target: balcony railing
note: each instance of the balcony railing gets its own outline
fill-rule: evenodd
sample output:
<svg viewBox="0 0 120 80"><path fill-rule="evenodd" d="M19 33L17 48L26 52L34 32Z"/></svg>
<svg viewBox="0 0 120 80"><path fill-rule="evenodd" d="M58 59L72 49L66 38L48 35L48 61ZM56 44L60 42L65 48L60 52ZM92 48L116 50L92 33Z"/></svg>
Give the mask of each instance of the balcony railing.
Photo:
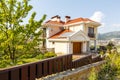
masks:
<svg viewBox="0 0 120 80"><path fill-rule="evenodd" d="M95 34L93 33L88 33L88 36L91 38L95 38Z"/></svg>

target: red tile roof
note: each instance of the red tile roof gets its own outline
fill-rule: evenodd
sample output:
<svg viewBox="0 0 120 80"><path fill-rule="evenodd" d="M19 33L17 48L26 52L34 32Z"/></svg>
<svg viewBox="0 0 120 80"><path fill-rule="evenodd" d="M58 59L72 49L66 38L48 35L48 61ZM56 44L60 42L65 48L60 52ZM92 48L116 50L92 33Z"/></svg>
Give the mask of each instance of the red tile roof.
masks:
<svg viewBox="0 0 120 80"><path fill-rule="evenodd" d="M54 35L50 37L52 39L59 38L59 36L65 33L69 32L73 32L73 31L66 29L62 31L57 33L57 34ZM62 38L63 38L63 37L62 36ZM64 38L65 38L65 37L64 36Z"/></svg>
<svg viewBox="0 0 120 80"><path fill-rule="evenodd" d="M69 20L69 21L65 23L64 21L59 21L61 22L56 21L52 21L50 20L44 23L56 24L61 25L65 25L74 23L81 22L85 22L89 21L92 22L96 22L87 18L77 18L75 19Z"/></svg>
<svg viewBox="0 0 120 80"><path fill-rule="evenodd" d="M70 24L78 22L88 22L86 21L95 22L87 18L75 18L77 19L70 20L66 23L64 24Z"/></svg>
<svg viewBox="0 0 120 80"><path fill-rule="evenodd" d="M56 21L52 21L50 20L45 23L54 24L64 25L65 22L61 21L60 22Z"/></svg>

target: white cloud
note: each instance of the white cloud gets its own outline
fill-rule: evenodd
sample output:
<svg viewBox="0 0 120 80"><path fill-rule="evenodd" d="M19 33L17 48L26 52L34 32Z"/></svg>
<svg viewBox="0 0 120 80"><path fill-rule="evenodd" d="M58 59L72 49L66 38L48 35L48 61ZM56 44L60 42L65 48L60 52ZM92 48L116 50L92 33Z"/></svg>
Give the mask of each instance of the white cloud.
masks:
<svg viewBox="0 0 120 80"><path fill-rule="evenodd" d="M104 13L100 11L95 11L97 12L93 12L95 13L89 18L94 21L102 23L101 24L101 26L99 27L104 27L105 25L105 23L101 21L103 20L105 16Z"/></svg>
<svg viewBox="0 0 120 80"><path fill-rule="evenodd" d="M120 27L120 24L114 24L111 26L116 27Z"/></svg>
<svg viewBox="0 0 120 80"><path fill-rule="evenodd" d="M105 16L101 11L98 11L94 12L94 13L90 18L90 19L98 22L102 22L102 20Z"/></svg>

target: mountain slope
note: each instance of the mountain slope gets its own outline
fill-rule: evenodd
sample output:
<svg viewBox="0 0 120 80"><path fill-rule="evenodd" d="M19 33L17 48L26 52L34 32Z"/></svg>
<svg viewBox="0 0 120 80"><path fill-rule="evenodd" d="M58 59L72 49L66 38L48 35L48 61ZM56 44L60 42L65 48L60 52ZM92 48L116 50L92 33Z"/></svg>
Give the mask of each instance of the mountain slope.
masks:
<svg viewBox="0 0 120 80"><path fill-rule="evenodd" d="M101 40L106 40L114 38L120 38L120 31L112 31L114 32L110 32L102 34L98 34L98 39Z"/></svg>

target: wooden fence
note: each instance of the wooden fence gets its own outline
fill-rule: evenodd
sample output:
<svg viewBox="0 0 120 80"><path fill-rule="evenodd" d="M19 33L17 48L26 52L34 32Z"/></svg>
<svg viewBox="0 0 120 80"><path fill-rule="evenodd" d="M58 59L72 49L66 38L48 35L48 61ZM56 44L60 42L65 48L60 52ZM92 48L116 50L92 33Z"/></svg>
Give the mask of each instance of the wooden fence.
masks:
<svg viewBox="0 0 120 80"><path fill-rule="evenodd" d="M81 59L73 60L72 63L72 68L77 68L88 64L92 63L92 55L88 55L88 56L80 58Z"/></svg>
<svg viewBox="0 0 120 80"><path fill-rule="evenodd" d="M0 70L0 80L36 80L34 79L39 78L49 75L60 72L70 69L79 67L85 65L92 63L92 56L90 55L87 56L76 60L72 61L72 54L68 54L68 55L61 56L47 59L37 62L27 64L19 66L13 67L8 69L2 70Z"/></svg>

